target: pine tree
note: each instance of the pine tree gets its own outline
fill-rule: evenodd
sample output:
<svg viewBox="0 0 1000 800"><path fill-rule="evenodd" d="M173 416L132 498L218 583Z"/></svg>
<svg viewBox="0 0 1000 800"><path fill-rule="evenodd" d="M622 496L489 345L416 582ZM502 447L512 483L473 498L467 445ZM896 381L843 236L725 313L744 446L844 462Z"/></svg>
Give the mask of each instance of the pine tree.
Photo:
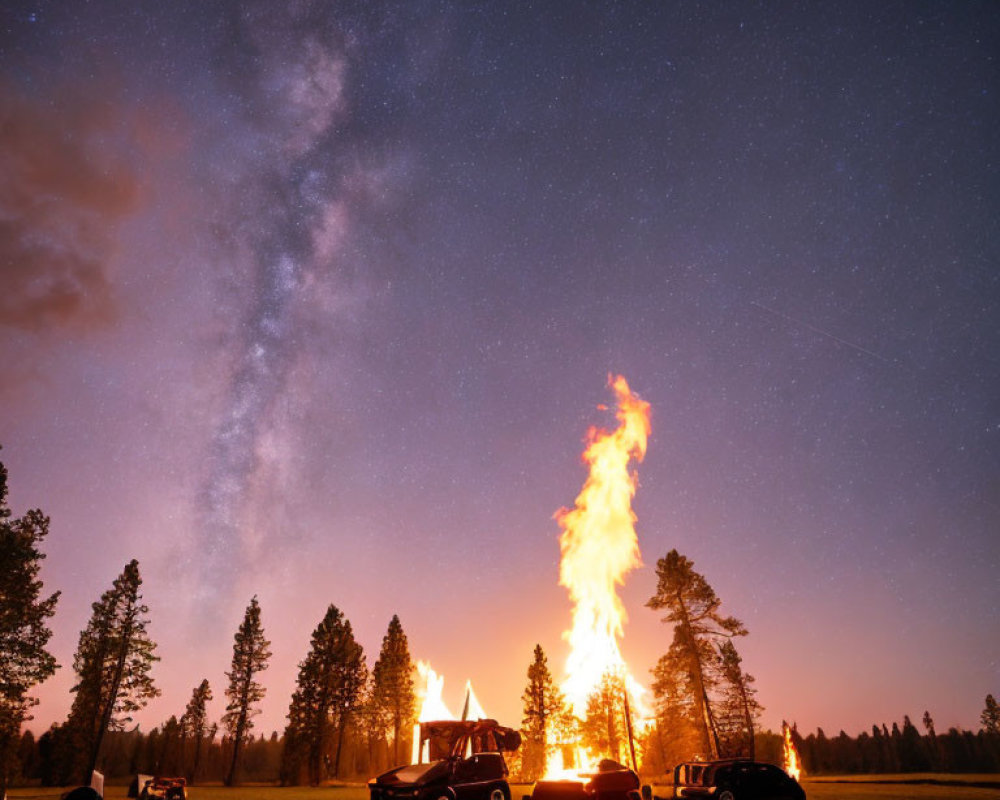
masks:
<svg viewBox="0 0 1000 800"><path fill-rule="evenodd" d="M142 583L137 560L131 560L113 584L92 607L92 617L80 637L74 661L78 682L72 689L75 696L66 725L70 749L69 759L80 783L89 784L92 772L97 766L105 734L108 730L121 729L132 720L131 714L144 707L150 699L160 694L150 674L153 663L159 660L155 653L156 646L146 632L148 608L141 600L140 588Z"/></svg>
<svg viewBox="0 0 1000 800"><path fill-rule="evenodd" d="M258 673L266 669L271 653L269 649L270 643L264 636L259 605L255 595L246 610L243 621L234 637L234 648L231 670L225 674L230 682L225 692L229 701L222 720L232 739L232 759L225 782L227 786L237 785L237 772L241 751L253 727L253 719L260 711L253 706L265 696L265 688L254 679Z"/></svg>
<svg viewBox="0 0 1000 800"><path fill-rule="evenodd" d="M661 771L669 771L676 764L689 759L700 747L700 726L694 699L687 689L687 672L676 659L663 655L651 671L653 675L652 689L654 702L656 732L651 741L657 750L652 760L661 765Z"/></svg>
<svg viewBox="0 0 1000 800"><path fill-rule="evenodd" d="M282 773L292 782L297 782L298 765L304 762L310 783L315 786L320 782L323 757L330 747L332 734L336 732L332 774L339 776L345 732L361 705L367 678L365 659L361 646L355 641L350 623L335 606L331 605L312 635L311 651L299 666L297 686L291 701Z"/></svg>
<svg viewBox="0 0 1000 800"><path fill-rule="evenodd" d="M373 684L372 697L373 711L377 715L381 729L392 733L394 765L402 763L401 737L413 723L415 716L415 701L413 681L413 666L409 652L407 639L398 617L394 615L389 625L387 633L383 639L379 657L373 668Z"/></svg>
<svg viewBox="0 0 1000 800"><path fill-rule="evenodd" d="M192 736L194 740L194 755L191 769L187 772L188 783L193 785L197 778L201 757L204 738L208 730L207 717L207 703L213 699L208 679L204 679L193 691L181 720L182 737Z"/></svg>
<svg viewBox="0 0 1000 800"><path fill-rule="evenodd" d="M529 781L535 781L544 774L546 763L546 744L554 738L550 736L556 727L564 725L568 712L563 695L555 685L542 647L536 643L533 660L527 671L528 683L522 696L523 712L521 731L524 743L521 753L522 761L522 779Z"/></svg>
<svg viewBox="0 0 1000 800"><path fill-rule="evenodd" d="M987 734L996 734L1000 733L1000 707L992 694L987 694L985 701L985 707L981 714L980 720L983 732Z"/></svg>
<svg viewBox="0 0 1000 800"><path fill-rule="evenodd" d="M723 684L723 692L718 711L720 738L723 744L722 754L728 757L748 755L752 760L755 756L754 747L754 732L755 722L763 710L756 698L757 691L754 687L754 677L742 671L742 661L732 640L725 640L719 648L718 670Z"/></svg>
<svg viewBox="0 0 1000 800"><path fill-rule="evenodd" d="M30 718L29 709L38 702L28 694L31 689L54 673L57 667L56 659L45 649L52 632L46 627L46 619L52 616L59 596L58 591L45 599L40 598L42 583L38 579L40 562L46 556L37 548L48 532L49 519L38 509L28 511L21 519L11 519L11 512L7 504L7 469L0 462L0 595L0 797L4 797L15 765L22 723Z"/></svg>
<svg viewBox="0 0 1000 800"><path fill-rule="evenodd" d="M182 767L180 763L181 755L178 751L183 737L182 725L176 716L172 715L161 727L162 740L159 749L156 754L155 766L153 772L158 775L173 775L178 773Z"/></svg>
<svg viewBox="0 0 1000 800"><path fill-rule="evenodd" d="M624 702L625 688L622 676L612 673L606 673L599 684L587 699L586 715L581 726L581 737L584 745L592 755L611 759L620 763L623 757L623 749L628 748Z"/></svg>
<svg viewBox="0 0 1000 800"><path fill-rule="evenodd" d="M664 620L674 625L673 641L665 657L672 664L669 669L683 672L685 677L685 690L691 695L696 711L696 721L702 752L718 759L720 744L710 700L710 693L718 680L712 668L717 663L715 643L723 639L745 635L746 630L742 623L734 617L722 617L719 612L721 601L703 576L693 570L693 563L672 549L657 565L658 586L656 594L646 603L652 609L667 609L668 613Z"/></svg>
<svg viewBox="0 0 1000 800"><path fill-rule="evenodd" d="M925 710L922 720L923 726L927 732L925 745L927 752L931 771L939 771L941 768L941 756L940 747L938 742L933 719L928 710Z"/></svg>

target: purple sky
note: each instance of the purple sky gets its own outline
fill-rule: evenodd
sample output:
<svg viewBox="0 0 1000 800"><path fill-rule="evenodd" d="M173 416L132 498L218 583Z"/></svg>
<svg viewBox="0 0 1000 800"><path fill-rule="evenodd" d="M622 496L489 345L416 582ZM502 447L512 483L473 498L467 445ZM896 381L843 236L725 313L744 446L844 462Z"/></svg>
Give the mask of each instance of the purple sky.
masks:
<svg viewBox="0 0 1000 800"><path fill-rule="evenodd" d="M488 713L516 725L532 647L541 642L559 672L570 605L558 582L558 528L551 515L576 497L585 475L579 456L589 425L612 425L607 373L622 373L652 408L652 433L635 504L644 563L622 592L630 614L623 649L641 680L670 643L670 632L644 604L655 589L654 562L674 547L692 559L751 634L739 644L773 729L784 718L835 734L930 711L938 727L976 727L986 693L1000 691L1000 81L1000 18L993 3L630 4L244 3L233 13L209 3L14 2L0 11L0 435L15 514L38 505L53 518L43 575L48 590L62 589L51 645L63 668L37 692L36 731L66 716L74 650L93 603L132 557L140 560L163 693L138 719L147 729L182 711L193 687L208 677L218 718L235 628L256 593L274 652L259 729L280 729L309 635L331 602L347 614L372 664L391 615L399 613L414 653L443 673L453 707L470 677Z"/></svg>

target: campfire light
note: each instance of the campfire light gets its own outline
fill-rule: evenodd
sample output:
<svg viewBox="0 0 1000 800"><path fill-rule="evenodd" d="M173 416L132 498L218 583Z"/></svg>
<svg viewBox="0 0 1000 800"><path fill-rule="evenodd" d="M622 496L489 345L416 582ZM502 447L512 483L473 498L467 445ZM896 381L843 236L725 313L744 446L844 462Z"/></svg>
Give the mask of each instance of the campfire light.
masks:
<svg viewBox="0 0 1000 800"><path fill-rule="evenodd" d="M554 516L562 530L561 542L560 584L566 587L573 603L572 626L564 635L570 646L562 689L576 717L585 717L588 699L608 673L621 677L631 697L632 706L639 717L649 716L643 696L645 690L630 673L618 646L627 616L617 591L628 572L642 565L631 502L636 490L636 474L628 469L631 460L642 461L650 429L648 404L632 393L624 376L609 377L609 383L616 396L618 428L610 432L592 427L588 432L586 449L582 458L590 471L572 510L563 508ZM565 777L562 747L549 741L550 758L546 778ZM577 749L577 768L588 769L601 754L585 755Z"/></svg>
<svg viewBox="0 0 1000 800"><path fill-rule="evenodd" d="M800 758L792 738L791 729L786 722L783 722L783 740L784 768L786 773L798 782L803 772Z"/></svg>
<svg viewBox="0 0 1000 800"><path fill-rule="evenodd" d="M445 704L442 696L444 677L439 675L430 665L428 661L418 660L416 666L418 676L420 680L416 692L418 698L420 702L420 710L413 731L412 757L411 763L416 764L421 762L421 751L420 723L439 720L454 720L455 716L450 711Z"/></svg>
<svg viewBox="0 0 1000 800"><path fill-rule="evenodd" d="M457 720L455 716L443 701L444 676L437 673L427 661L417 660L416 667L419 678L416 693L420 708L416 723L413 729L413 742L411 764L421 763L427 756L427 752L421 753L420 723L447 720ZM467 681L462 720L477 721L488 717L474 692L471 681Z"/></svg>
<svg viewBox="0 0 1000 800"><path fill-rule="evenodd" d="M467 679L465 700L462 717L463 720L474 721L482 720L487 718L486 714L474 692L471 681Z"/></svg>

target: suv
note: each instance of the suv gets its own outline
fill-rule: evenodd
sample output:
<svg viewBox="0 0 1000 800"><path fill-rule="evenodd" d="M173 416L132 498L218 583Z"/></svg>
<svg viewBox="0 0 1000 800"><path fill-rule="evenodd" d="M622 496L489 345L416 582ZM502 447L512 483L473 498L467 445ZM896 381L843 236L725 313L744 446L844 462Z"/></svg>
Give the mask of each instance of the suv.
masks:
<svg viewBox="0 0 1000 800"><path fill-rule="evenodd" d="M515 730L501 726L494 720L442 721L421 723L419 749L421 756L419 763L398 767L374 778L368 784L371 800L481 800L511 800L510 788L507 779L508 769L502 753L516 751L520 745L520 734Z"/></svg>
<svg viewBox="0 0 1000 800"><path fill-rule="evenodd" d="M674 770L674 798L688 798L713 797L719 800L806 800L805 792L799 784L775 765L742 759L705 762L688 762L677 765Z"/></svg>

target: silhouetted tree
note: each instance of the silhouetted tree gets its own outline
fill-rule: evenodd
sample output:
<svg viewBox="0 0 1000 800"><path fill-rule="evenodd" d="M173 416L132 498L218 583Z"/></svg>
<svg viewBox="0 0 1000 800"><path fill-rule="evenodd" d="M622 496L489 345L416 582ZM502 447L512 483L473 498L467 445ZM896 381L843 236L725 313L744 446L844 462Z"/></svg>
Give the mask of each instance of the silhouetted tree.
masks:
<svg viewBox="0 0 1000 800"><path fill-rule="evenodd" d="M208 730L207 717L207 703L213 699L211 689L207 679L203 679L201 683L194 689L181 720L182 736L194 738L194 750L193 761L190 769L187 773L188 783L193 785L197 778L202 752L204 738Z"/></svg>
<svg viewBox="0 0 1000 800"><path fill-rule="evenodd" d="M254 707L265 695L266 689L254 678L267 667L271 653L269 649L270 643L264 635L259 604L255 595L246 610L243 621L234 637L234 646L231 670L225 674L230 682L225 692L229 701L222 720L232 739L232 758L225 782L227 786L237 785L239 759L243 746L253 727L253 719L260 711Z"/></svg>
<svg viewBox="0 0 1000 800"><path fill-rule="evenodd" d="M36 741L33 733L29 730L25 730L22 734L19 741L17 752L18 761L22 778L30 781L38 776L39 761Z"/></svg>
<svg viewBox="0 0 1000 800"><path fill-rule="evenodd" d="M722 683L722 696L718 704L718 724L722 746L722 754L731 757L746 755L754 759L754 731L755 723L763 709L756 697L757 691L754 687L754 677L742 671L742 661L732 640L725 640L719 648L718 670Z"/></svg>
<svg viewBox="0 0 1000 800"><path fill-rule="evenodd" d="M378 725L384 731L392 733L392 752L394 765L401 763L401 735L412 726L415 716L415 699L413 681L413 666L408 648L408 642L398 617L394 615L389 625L387 633L383 639L379 656L373 669L372 708L378 719Z"/></svg>
<svg viewBox="0 0 1000 800"><path fill-rule="evenodd" d="M692 562L672 549L665 558L659 559L657 566L658 585L656 594L646 603L649 608L668 610L663 620L672 624L674 629L673 640L665 658L674 664L668 668L674 671L684 670L686 688L694 702L701 749L716 759L720 750L719 741L709 695L717 680L712 670L716 660L716 643L723 639L745 635L746 630L742 623L734 617L723 617L719 612L721 601L702 575L694 571Z"/></svg>
<svg viewBox="0 0 1000 800"><path fill-rule="evenodd" d="M523 711L521 730L524 743L521 749L521 779L534 782L544 774L546 763L546 746L549 735L557 725L565 725L565 718L568 713L564 697L555 684L547 664L547 660L541 645L535 645L532 662L527 669L528 683L522 695Z"/></svg>
<svg viewBox="0 0 1000 800"><path fill-rule="evenodd" d="M182 726L176 716L172 715L161 727L161 740L159 749L156 753L156 758L153 773L160 775L175 775L182 771L183 767L181 760Z"/></svg>
<svg viewBox="0 0 1000 800"><path fill-rule="evenodd" d="M7 503L7 468L0 462L0 798L4 797L16 763L22 723L30 718L29 709L38 702L28 694L32 688L53 674L58 665L46 648L51 633L45 621L53 615L59 594L55 593L46 598L41 597L42 583L38 578L40 563L45 557L38 547L48 532L49 520L39 509L30 510L20 519L11 519L11 511Z"/></svg>
<svg viewBox="0 0 1000 800"><path fill-rule="evenodd" d="M305 660L300 663L296 689L289 710L282 773L297 783L297 764L305 763L310 784L316 785L320 782L323 759L331 744L331 735L336 732L335 751L332 768L333 775L339 775L346 728L360 707L367 678L365 659L361 646L355 641L350 623L335 606L330 605L323 619L312 634L311 648Z"/></svg>
<svg viewBox="0 0 1000 800"><path fill-rule="evenodd" d="M151 698L160 695L150 674L153 663L160 659L154 653L156 646L146 632L148 607L141 602L140 588L142 583L137 560L131 560L113 584L92 607L92 616L80 637L74 661L78 682L71 690L75 696L66 725L70 748L69 763L74 764L75 780L88 785L93 771L97 766L105 733L110 730L120 730L132 719L131 714L145 706Z"/></svg>
<svg viewBox="0 0 1000 800"><path fill-rule="evenodd" d="M922 744L920 734L912 723L908 715L905 715L899 743L899 758L902 771L907 772L919 772L926 771L929 767L925 749Z"/></svg>
<svg viewBox="0 0 1000 800"><path fill-rule="evenodd" d="M992 694L987 694L985 701L985 706L980 718L983 732L989 734L996 734L1000 733L1000 707L997 703Z"/></svg>

